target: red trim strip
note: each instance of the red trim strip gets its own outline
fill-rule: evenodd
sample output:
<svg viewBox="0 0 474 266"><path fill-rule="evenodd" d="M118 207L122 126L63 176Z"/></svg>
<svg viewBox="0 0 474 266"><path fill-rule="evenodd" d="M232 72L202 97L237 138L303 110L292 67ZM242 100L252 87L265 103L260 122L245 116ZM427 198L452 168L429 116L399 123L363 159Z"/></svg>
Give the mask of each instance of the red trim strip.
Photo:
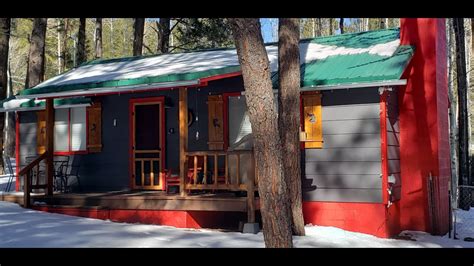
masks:
<svg viewBox="0 0 474 266"><path fill-rule="evenodd" d="M56 151L55 150L54 155L71 155L88 154L88 151L86 150L82 151Z"/></svg>
<svg viewBox="0 0 474 266"><path fill-rule="evenodd" d="M200 87L207 86L209 81L212 81L222 79L239 76L243 74L240 70L239 72L235 72L219 75L199 79L199 84L193 85L168 87L160 88L152 89L154 88L143 90L138 89L134 90L124 91L119 92L99 93L93 93L81 95L79 95L83 97L96 96L102 96L119 94L138 93L151 91L155 91L168 90L178 89L182 87L189 88L196 87ZM59 98L65 98L78 97L78 95L73 95L69 96L62 96ZM53 97L40 97L39 100L50 98L55 98Z"/></svg>
<svg viewBox="0 0 474 266"><path fill-rule="evenodd" d="M383 203L388 205L388 162L387 133L387 93L385 90L380 96L380 118L381 140L381 150L382 184L382 189Z"/></svg>
<svg viewBox="0 0 474 266"><path fill-rule="evenodd" d="M21 165L20 162L20 124L19 117L20 113L19 112L15 112L15 143L16 165L16 170L15 168L16 174L16 178L15 189L18 193L20 186L20 181L19 174Z"/></svg>
<svg viewBox="0 0 474 266"><path fill-rule="evenodd" d="M242 75L242 72L241 71L235 72L219 75L203 78L198 81L202 82L205 82L217 80L222 79L238 76Z"/></svg>

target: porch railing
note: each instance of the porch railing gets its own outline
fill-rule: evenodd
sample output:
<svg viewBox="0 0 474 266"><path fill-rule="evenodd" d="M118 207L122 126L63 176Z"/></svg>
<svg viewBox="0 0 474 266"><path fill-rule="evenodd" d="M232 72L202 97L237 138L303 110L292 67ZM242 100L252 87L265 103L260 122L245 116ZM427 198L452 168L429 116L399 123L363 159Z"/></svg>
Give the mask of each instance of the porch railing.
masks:
<svg viewBox="0 0 474 266"><path fill-rule="evenodd" d="M41 170L40 168L40 164L42 160L46 159L48 153L44 152L22 169L19 172L19 177L24 176L24 201L23 206L28 209L31 205L31 196L30 194L32 189L47 189L47 184L40 184L40 174ZM32 184L32 180L35 175L36 181L34 185Z"/></svg>
<svg viewBox="0 0 474 266"><path fill-rule="evenodd" d="M255 191L257 184L255 169L255 161L253 151L249 150L240 150L238 151L200 151L186 152L186 156L188 165L188 173L185 185L186 190L218 190L247 191L250 183Z"/></svg>
<svg viewBox="0 0 474 266"><path fill-rule="evenodd" d="M247 191L247 214L248 222L255 223L255 192L258 187L258 177L256 173L254 154L252 150L239 150L237 151L201 151L185 152L186 158L184 169L188 169L184 189L187 190L218 190ZM208 164L212 165L210 170Z"/></svg>

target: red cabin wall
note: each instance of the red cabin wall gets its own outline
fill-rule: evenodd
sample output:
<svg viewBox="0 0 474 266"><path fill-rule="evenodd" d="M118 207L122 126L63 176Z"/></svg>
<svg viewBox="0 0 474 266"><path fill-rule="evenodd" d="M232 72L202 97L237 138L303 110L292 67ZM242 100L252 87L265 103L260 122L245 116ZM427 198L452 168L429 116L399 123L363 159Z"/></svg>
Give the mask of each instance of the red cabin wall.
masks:
<svg viewBox="0 0 474 266"><path fill-rule="evenodd" d="M400 209L400 225L402 230L417 230L443 234L447 233L448 227L448 184L450 177L450 163L449 140L447 82L445 19L421 19L409 18L401 20L400 40L402 45L414 45L416 50L412 59L403 76L407 81L407 85L400 89L399 98L400 140L400 159L402 179ZM428 207L428 200L427 179L430 173L434 176L434 180L436 191L435 197L437 226L433 227Z"/></svg>

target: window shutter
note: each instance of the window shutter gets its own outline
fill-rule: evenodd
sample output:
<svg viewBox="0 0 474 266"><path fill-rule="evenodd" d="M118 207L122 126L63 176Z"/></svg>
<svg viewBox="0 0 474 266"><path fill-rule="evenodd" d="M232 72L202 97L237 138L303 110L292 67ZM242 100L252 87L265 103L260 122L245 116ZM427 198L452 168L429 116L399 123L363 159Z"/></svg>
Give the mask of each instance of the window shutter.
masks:
<svg viewBox="0 0 474 266"><path fill-rule="evenodd" d="M46 145L46 119L45 112L44 110L42 111L38 111L37 114L37 153L39 154L43 154L46 150L45 143Z"/></svg>
<svg viewBox="0 0 474 266"><path fill-rule="evenodd" d="M98 101L87 108L88 124L87 122L88 130L88 141L87 148L89 152L100 152L102 148L101 139L101 105Z"/></svg>
<svg viewBox="0 0 474 266"><path fill-rule="evenodd" d="M321 93L315 94L306 94L302 96L303 103L303 114L301 114L304 119L304 132L305 140L304 138L305 148L322 148L323 141L322 134L322 123L321 100Z"/></svg>
<svg viewBox="0 0 474 266"><path fill-rule="evenodd" d="M209 137L208 144L209 150L224 150L224 137L223 106L223 100L222 95L212 95L208 97L208 127Z"/></svg>

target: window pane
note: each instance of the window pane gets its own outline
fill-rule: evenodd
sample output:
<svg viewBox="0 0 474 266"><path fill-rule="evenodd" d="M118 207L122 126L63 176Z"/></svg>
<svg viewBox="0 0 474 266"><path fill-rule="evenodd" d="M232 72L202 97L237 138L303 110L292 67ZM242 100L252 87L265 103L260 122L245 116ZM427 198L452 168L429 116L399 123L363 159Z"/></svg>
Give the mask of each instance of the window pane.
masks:
<svg viewBox="0 0 474 266"><path fill-rule="evenodd" d="M71 151L81 151L86 150L86 107L81 107L79 108L71 108Z"/></svg>
<svg viewBox="0 0 474 266"><path fill-rule="evenodd" d="M54 136L54 147L55 151L68 151L69 147L68 134L68 123L69 109L55 109L55 113Z"/></svg>
<svg viewBox="0 0 474 266"><path fill-rule="evenodd" d="M244 137L249 137L252 132L251 124L250 123L246 104L245 97L241 96L237 96L233 97L229 97L229 146L231 147L240 141L245 141ZM248 144L242 143L239 147L247 149L247 148L251 149L250 142L245 142Z"/></svg>
<svg viewBox="0 0 474 266"><path fill-rule="evenodd" d="M150 104L148 105L135 105L135 134L136 150L156 150L160 149L160 104Z"/></svg>

